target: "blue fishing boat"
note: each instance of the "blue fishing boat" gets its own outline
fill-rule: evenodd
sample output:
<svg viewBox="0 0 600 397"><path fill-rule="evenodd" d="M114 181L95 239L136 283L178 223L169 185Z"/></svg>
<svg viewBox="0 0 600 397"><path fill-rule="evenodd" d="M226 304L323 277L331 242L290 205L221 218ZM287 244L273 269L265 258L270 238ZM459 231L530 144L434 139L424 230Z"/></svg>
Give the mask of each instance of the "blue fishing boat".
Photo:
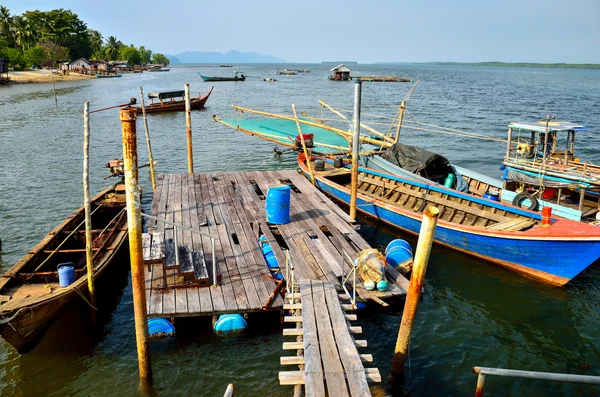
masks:
<svg viewBox="0 0 600 397"><path fill-rule="evenodd" d="M441 210L435 235L435 242L504 267L532 278L558 286L564 285L600 257L600 228L559 217L549 217L544 221L540 213L454 190L438 184L389 174L382 172L360 167L357 204L357 209L363 213L407 232L418 234L423 210L429 205L435 205ZM315 172L316 185L334 199L346 203L350 200L351 167L347 163L336 169L332 160L324 159L326 166L324 171ZM298 162L304 174L309 178L309 173L303 154L298 156Z"/></svg>

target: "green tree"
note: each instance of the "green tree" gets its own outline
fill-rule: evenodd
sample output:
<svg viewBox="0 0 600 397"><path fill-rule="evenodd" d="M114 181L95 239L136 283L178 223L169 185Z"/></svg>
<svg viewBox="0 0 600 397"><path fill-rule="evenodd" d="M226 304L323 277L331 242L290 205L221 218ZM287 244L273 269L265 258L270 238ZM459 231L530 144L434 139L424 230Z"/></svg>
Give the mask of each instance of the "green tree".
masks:
<svg viewBox="0 0 600 397"><path fill-rule="evenodd" d="M89 42L92 50L92 54L94 58L99 59L103 57L101 53L102 47L104 43L102 34L98 30L88 29L87 33Z"/></svg>
<svg viewBox="0 0 600 397"><path fill-rule="evenodd" d="M24 61L22 52L17 48L6 48L4 52L4 56L3 56L8 62L10 64L16 69L21 68L24 66Z"/></svg>
<svg viewBox="0 0 600 397"><path fill-rule="evenodd" d="M140 54L142 64L146 64L150 63L152 55L152 51L148 49L148 51L144 46L140 46L138 50Z"/></svg>
<svg viewBox="0 0 600 397"><path fill-rule="evenodd" d="M8 8L4 6L0 6L0 23L2 30L3 37L7 44L11 44L12 40L11 26L13 22L13 18Z"/></svg>
<svg viewBox="0 0 600 397"><path fill-rule="evenodd" d="M152 63L155 64L165 65L169 65L170 62L168 58L162 54L160 53L156 53L152 55Z"/></svg>
<svg viewBox="0 0 600 397"><path fill-rule="evenodd" d="M119 52L123 44L113 36L109 36L107 40L106 45L104 49L105 56L106 56L108 60L113 60L111 61L117 60L118 55L119 57Z"/></svg>
<svg viewBox="0 0 600 397"><path fill-rule="evenodd" d="M50 66L55 67L56 63L62 61L67 61L69 58L68 51L66 48L59 45L49 40L39 43L39 47L43 49L46 56L46 59Z"/></svg>
<svg viewBox="0 0 600 397"><path fill-rule="evenodd" d="M33 65L38 66L42 65L46 61L47 57L45 50L40 46L35 46L27 49L24 54L24 61L27 66Z"/></svg>
<svg viewBox="0 0 600 397"><path fill-rule="evenodd" d="M15 42L21 49L23 51L31 45L33 41L33 30L30 23L24 16L18 16L13 18L13 27Z"/></svg>
<svg viewBox="0 0 600 397"><path fill-rule="evenodd" d="M119 51L119 56L121 60L125 60L127 61L129 66L139 65L141 62L141 57L139 51L132 45L130 46L121 48L120 53Z"/></svg>

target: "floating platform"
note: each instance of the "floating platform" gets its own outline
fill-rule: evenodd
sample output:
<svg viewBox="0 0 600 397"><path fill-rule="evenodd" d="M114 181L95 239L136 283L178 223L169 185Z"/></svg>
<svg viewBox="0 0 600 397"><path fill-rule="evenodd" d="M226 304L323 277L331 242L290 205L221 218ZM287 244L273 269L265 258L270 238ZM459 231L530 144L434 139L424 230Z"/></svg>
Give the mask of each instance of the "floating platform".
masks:
<svg viewBox="0 0 600 397"><path fill-rule="evenodd" d="M279 372L280 385L304 385L305 396L371 396L368 382L382 382L378 368L364 368L363 363L372 363L373 357L369 354L359 354L357 347L366 348L368 341L354 338L362 333L362 327L349 325L358 318L355 314L343 313L351 305L342 305L332 282L303 280L300 284L299 293L287 294L285 299L295 303L285 304L286 309L294 310L293 315L284 318L284 322L296 324L296 328L284 328L283 336L297 337L297 341L283 343L283 350L297 350L296 356L281 356L281 365L298 365L300 370Z"/></svg>
<svg viewBox="0 0 600 397"><path fill-rule="evenodd" d="M218 285L213 287L213 268L211 238L178 228L175 237L173 227L162 222L152 223L143 237L145 266L147 309L148 317L172 317L214 315L229 313L244 313L263 310L283 310L283 299L275 290L278 282L267 265L259 238L263 234L271 247L284 276L287 250L294 268L294 280L327 280L339 286L343 276L352 270L344 257L344 250L353 259L358 252L371 247L355 230L354 221L298 172L293 170L259 172L226 172L159 175L152 205L152 215L214 237L214 247ZM268 224L265 209L265 196L269 187L288 183L291 187L291 222L283 225ZM388 291L367 291L358 281L355 290L362 300L374 300L385 305L383 299L405 296L409 282L393 268L388 268ZM176 263L174 252L177 244L180 263Z"/></svg>
<svg viewBox="0 0 600 397"><path fill-rule="evenodd" d="M337 78L333 76L329 76L329 80L336 81L350 81L373 82L413 82L413 80L409 78L393 76L348 76L344 78Z"/></svg>

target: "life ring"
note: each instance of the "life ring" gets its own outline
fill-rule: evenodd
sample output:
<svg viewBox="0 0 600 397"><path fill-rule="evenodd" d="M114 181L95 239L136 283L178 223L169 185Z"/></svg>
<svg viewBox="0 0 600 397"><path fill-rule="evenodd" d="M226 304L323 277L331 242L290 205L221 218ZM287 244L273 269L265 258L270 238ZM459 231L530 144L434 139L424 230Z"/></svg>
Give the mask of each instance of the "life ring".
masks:
<svg viewBox="0 0 600 397"><path fill-rule="evenodd" d="M514 198L512 202L512 205L516 206L521 208L521 204L526 200L530 200L531 203L528 209L533 211L537 211L539 207L539 203L535 196L535 194L519 193Z"/></svg>

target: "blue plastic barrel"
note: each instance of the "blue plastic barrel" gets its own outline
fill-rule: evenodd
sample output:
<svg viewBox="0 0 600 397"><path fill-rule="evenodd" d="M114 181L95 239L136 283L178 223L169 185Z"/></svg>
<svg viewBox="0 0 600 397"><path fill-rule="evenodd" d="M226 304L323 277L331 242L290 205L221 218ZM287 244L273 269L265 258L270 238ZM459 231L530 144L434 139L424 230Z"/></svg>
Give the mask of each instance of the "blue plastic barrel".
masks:
<svg viewBox="0 0 600 397"><path fill-rule="evenodd" d="M291 190L289 185L277 185L269 188L266 197L266 206L267 222L273 224L286 224L290 222L290 204Z"/></svg>
<svg viewBox="0 0 600 397"><path fill-rule="evenodd" d="M259 239L259 243L261 243L262 247L262 252L265 259L269 268L271 269L275 268L279 268L279 265L277 260L269 243L264 235L261 235Z"/></svg>
<svg viewBox="0 0 600 397"><path fill-rule="evenodd" d="M495 192L489 191L485 193L484 192L483 198L489 199L493 201L499 201L499 196L498 192Z"/></svg>
<svg viewBox="0 0 600 397"><path fill-rule="evenodd" d="M222 334L227 334L240 332L244 330L247 326L247 322L241 314L225 314L220 316L218 320L215 322L214 327L215 332Z"/></svg>
<svg viewBox="0 0 600 397"><path fill-rule="evenodd" d="M75 276L74 265L71 261L66 263L62 263L57 266L60 287L67 287L74 282Z"/></svg>
<svg viewBox="0 0 600 397"><path fill-rule="evenodd" d="M400 265L408 260L412 259L413 255L411 247L409 243L404 240L400 239L396 239L391 241L386 248L386 260L387 264L396 267Z"/></svg>
<svg viewBox="0 0 600 397"><path fill-rule="evenodd" d="M162 318L152 318L148 320L148 331L149 335L158 336L167 335L171 335L175 333L175 327L171 322L166 319Z"/></svg>

